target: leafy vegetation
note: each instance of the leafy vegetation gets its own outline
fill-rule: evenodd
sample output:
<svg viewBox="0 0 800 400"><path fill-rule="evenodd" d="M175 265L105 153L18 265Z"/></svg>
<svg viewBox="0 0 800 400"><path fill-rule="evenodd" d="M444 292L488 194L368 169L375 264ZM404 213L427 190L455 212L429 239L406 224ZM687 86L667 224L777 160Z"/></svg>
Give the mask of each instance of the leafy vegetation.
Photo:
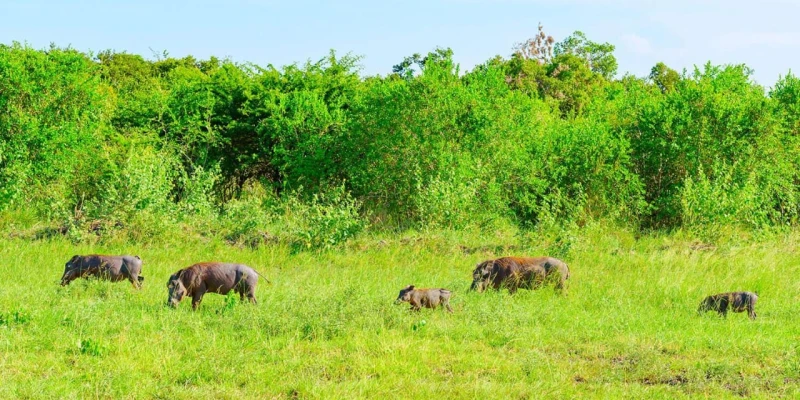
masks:
<svg viewBox="0 0 800 400"><path fill-rule="evenodd" d="M67 48L32 49L19 43L0 46L0 208L17 231L32 228L31 220L65 233L75 241L159 238L191 230L200 235L250 241L262 234L306 248L337 246L364 230L445 229L482 229L500 223L529 230L541 225L564 225L599 220L638 230L683 228L709 232L727 224L752 229L793 226L798 222L798 126L800 82L792 73L781 78L769 92L754 83L746 65L708 65L680 73L659 62L647 77L618 76L613 44L593 42L580 31L558 42L540 29L535 37L516 46L510 58L496 57L470 71L460 71L449 48L406 57L385 76L360 76L357 57L332 53L317 61L277 68L217 59L171 58L166 53L153 60L122 52L83 53ZM248 216L236 213L246 204Z"/></svg>

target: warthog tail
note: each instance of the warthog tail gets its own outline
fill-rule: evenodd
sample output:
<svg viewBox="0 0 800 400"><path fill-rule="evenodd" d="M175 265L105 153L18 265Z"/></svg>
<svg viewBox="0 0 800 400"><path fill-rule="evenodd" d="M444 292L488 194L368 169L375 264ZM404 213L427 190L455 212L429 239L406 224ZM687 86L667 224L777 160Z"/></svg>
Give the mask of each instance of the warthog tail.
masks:
<svg viewBox="0 0 800 400"><path fill-rule="evenodd" d="M272 282L267 278L259 272L257 270L253 269L255 272L269 284L272 284Z"/></svg>

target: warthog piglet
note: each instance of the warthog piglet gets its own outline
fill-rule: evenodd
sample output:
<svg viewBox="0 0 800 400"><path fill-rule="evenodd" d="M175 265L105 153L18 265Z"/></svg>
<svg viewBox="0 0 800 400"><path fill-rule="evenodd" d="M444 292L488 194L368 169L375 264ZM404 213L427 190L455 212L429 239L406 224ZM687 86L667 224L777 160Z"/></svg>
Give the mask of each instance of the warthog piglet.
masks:
<svg viewBox="0 0 800 400"><path fill-rule="evenodd" d="M435 308L441 304L450 313L454 312L449 304L451 293L449 290L441 288L427 288L417 289L414 285L410 285L401 290L395 302L397 304L403 302L407 302L411 304L411 310L418 311L423 307L430 308Z"/></svg>
<svg viewBox="0 0 800 400"><path fill-rule="evenodd" d="M758 299L757 293L743 291L741 292L731 292L712 295L705 298L700 304L698 310L698 314L713 310L726 317L729 309L738 313L746 310L751 319L756 319L755 305Z"/></svg>

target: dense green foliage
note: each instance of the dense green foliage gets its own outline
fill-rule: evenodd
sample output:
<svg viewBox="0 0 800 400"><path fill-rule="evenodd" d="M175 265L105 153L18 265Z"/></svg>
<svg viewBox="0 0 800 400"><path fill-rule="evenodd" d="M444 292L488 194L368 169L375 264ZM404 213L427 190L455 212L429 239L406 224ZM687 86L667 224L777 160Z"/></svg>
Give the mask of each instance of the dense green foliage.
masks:
<svg viewBox="0 0 800 400"><path fill-rule="evenodd" d="M800 128L800 80L788 73L768 93L750 79L751 71L743 65L709 65L679 74L660 62L647 77L618 76L613 44L592 42L580 31L558 43L540 31L538 37L518 46L510 58L497 57L469 71L460 71L448 49L404 58L387 76L360 76L357 57L330 54L318 61L276 69L216 59L170 58L166 54L151 61L131 54L108 51L93 55L56 47L38 51L17 43L0 46L0 209L11 215L4 221L46 221L48 226L79 240L113 232L139 241L190 228L204 235L218 235L243 244L284 240L302 248L338 245L367 228L484 228L499 221L526 229L603 219L634 228L698 228L710 231L723 224L754 228L796 225L798 221L800 152L796 142Z"/></svg>

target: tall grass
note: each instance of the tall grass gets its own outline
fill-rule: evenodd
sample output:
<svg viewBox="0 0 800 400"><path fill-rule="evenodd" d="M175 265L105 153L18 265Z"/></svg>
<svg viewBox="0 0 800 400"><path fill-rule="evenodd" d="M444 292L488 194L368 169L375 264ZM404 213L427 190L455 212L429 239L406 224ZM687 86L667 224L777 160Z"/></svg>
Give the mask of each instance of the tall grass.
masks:
<svg viewBox="0 0 800 400"><path fill-rule="evenodd" d="M332 398L667 398L726 397L795 398L800 394L800 333L794 313L798 306L798 235L786 235L753 242L732 241L705 247L677 235L636 238L630 233L595 229L575 237L563 255L573 271L567 297L559 296L549 287L540 291L467 293L473 266L485 258L509 254L544 254L555 248L545 240L532 241L500 233L482 236L454 232L361 237L340 251L295 253L283 246L240 249L217 242L168 245L91 247L60 241L0 240L0 398ZM166 279L175 270L201 260L237 261L253 266L274 282L259 281L256 306L209 294L195 313L187 300L176 310L166 308ZM74 254L94 252L138 254L144 261L145 288L137 292L127 283L78 280L64 289L57 285L65 262ZM697 316L696 308L703 295L732 290L751 290L759 293L756 322L741 314ZM401 287L411 284L452 289L454 315L431 309L416 313L392 303Z"/></svg>

